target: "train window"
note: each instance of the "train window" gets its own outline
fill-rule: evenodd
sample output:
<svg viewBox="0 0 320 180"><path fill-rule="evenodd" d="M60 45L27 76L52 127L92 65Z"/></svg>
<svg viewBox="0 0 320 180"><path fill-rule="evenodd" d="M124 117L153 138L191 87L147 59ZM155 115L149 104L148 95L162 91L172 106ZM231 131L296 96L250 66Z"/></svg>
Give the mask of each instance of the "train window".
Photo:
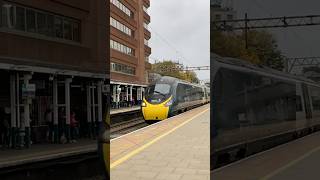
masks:
<svg viewBox="0 0 320 180"><path fill-rule="evenodd" d="M185 98L186 90L185 92L184 85L182 84L178 84L177 89L177 93L176 91L177 97L178 102L184 102Z"/></svg>
<svg viewBox="0 0 320 180"><path fill-rule="evenodd" d="M315 87L311 86L309 86L310 90L311 98L312 103L313 111L320 111L320 88ZM320 116L320 114L318 112L316 113L317 112L312 113L316 116Z"/></svg>
<svg viewBox="0 0 320 180"><path fill-rule="evenodd" d="M300 95L296 95L296 112L299 112L303 111L302 107L302 103L301 96Z"/></svg>
<svg viewBox="0 0 320 180"><path fill-rule="evenodd" d="M153 89L154 93L166 94L169 94L170 92L170 85L168 84L156 84L154 90Z"/></svg>
<svg viewBox="0 0 320 180"><path fill-rule="evenodd" d="M242 122L248 122L252 125L257 125L275 123L282 121L295 120L296 104L295 99L296 91L295 85L296 84L252 73L223 69L219 70L214 83L215 84L213 92L215 106L214 113L215 119L218 119L219 126L225 128L233 128L244 124L247 126L248 124ZM240 112L241 116L238 116Z"/></svg>
<svg viewBox="0 0 320 180"><path fill-rule="evenodd" d="M151 103L155 103L156 104L164 102L167 99L171 96L171 85L169 84L154 84L156 85L152 85L147 89L146 96L146 100Z"/></svg>

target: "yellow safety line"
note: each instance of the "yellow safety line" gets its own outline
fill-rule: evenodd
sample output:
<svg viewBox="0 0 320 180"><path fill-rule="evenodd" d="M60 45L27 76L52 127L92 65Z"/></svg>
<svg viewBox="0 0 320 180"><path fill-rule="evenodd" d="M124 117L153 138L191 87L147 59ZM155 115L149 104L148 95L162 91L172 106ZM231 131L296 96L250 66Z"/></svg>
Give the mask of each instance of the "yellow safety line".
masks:
<svg viewBox="0 0 320 180"><path fill-rule="evenodd" d="M196 115L184 122L167 132L157 137L149 142L134 150L124 156L111 164L110 169L111 169L119 165L135 155L139 153L156 142L163 138L171 133L189 122L194 119L203 114L209 110L209 108Z"/></svg>
<svg viewBox="0 0 320 180"><path fill-rule="evenodd" d="M302 156L290 162L284 166L270 173L264 177L259 180L267 180L273 177L283 171L291 167L299 162L303 160L314 153L318 151L320 151L320 146L308 152Z"/></svg>

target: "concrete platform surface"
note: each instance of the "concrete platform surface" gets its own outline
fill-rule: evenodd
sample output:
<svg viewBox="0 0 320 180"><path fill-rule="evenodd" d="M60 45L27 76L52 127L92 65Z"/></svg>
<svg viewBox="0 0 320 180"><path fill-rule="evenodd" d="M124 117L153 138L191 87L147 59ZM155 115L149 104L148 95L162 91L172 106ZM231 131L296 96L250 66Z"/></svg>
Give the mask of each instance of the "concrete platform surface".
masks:
<svg viewBox="0 0 320 180"><path fill-rule="evenodd" d="M132 133L118 138L111 141L111 180L172 180L209 180L210 176L210 161L209 157L210 151L210 119L209 104L168 119L152 125Z"/></svg>
<svg viewBox="0 0 320 180"><path fill-rule="evenodd" d="M123 108L117 109L111 109L110 111L110 115L113 115L127 112L140 110L142 108L139 106L134 106L132 107Z"/></svg>
<svg viewBox="0 0 320 180"><path fill-rule="evenodd" d="M245 159L232 164L213 171L211 173L211 180L224 180L226 179L231 180L299 180L303 179L308 180L319 180L320 178L319 168L320 162L320 133L318 132L279 146L267 151L257 154Z"/></svg>
<svg viewBox="0 0 320 180"><path fill-rule="evenodd" d="M39 161L52 159L66 157L72 155L77 155L82 153L91 152L97 151L97 141L93 140L79 140L78 142L70 144L36 144L31 146L31 148L18 150L14 149L4 149L0 150L0 168L8 167L13 166L20 165L26 163L36 162Z"/></svg>

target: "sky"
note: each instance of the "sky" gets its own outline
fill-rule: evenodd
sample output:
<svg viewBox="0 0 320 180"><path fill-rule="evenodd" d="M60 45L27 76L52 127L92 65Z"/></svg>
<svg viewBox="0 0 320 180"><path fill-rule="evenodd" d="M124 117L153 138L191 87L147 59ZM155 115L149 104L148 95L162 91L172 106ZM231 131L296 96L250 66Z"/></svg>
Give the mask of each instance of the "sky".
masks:
<svg viewBox="0 0 320 180"><path fill-rule="evenodd" d="M148 11L151 17L151 22L149 25L149 29L151 32L151 38L149 42L152 49L152 53L149 60L153 63L154 59L161 60L168 60L178 61L186 66L210 66L210 0L150 0L151 5ZM205 80L209 79L210 71L196 71L197 75L200 80Z"/></svg>
<svg viewBox="0 0 320 180"><path fill-rule="evenodd" d="M249 18L273 17L294 16L316 15L320 15L320 0L268 0L234 0L234 7L237 12L238 18L243 18L246 11ZM267 30L275 36L282 54L288 57L310 57L315 56L320 57L320 26L309 26L305 27L285 28L270 29Z"/></svg>

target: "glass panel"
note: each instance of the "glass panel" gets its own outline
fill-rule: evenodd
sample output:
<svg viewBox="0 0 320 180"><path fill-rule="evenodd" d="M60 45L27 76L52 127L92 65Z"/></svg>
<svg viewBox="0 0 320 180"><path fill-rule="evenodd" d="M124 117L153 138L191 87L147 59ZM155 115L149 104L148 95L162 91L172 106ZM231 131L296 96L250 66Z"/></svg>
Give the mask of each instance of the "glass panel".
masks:
<svg viewBox="0 0 320 180"><path fill-rule="evenodd" d="M73 27L72 25L73 29L73 39L74 41L78 41L79 43L80 39L80 28L79 23L75 22L73 22Z"/></svg>
<svg viewBox="0 0 320 180"><path fill-rule="evenodd" d="M46 15L43 13L39 13L38 11L37 16L37 29L38 33L46 35L44 34L47 34L47 30Z"/></svg>
<svg viewBox="0 0 320 180"><path fill-rule="evenodd" d="M156 104L158 104L164 102L170 96L171 88L170 84L154 84L156 85L152 85L147 89L146 96L146 100L151 103Z"/></svg>
<svg viewBox="0 0 320 180"><path fill-rule="evenodd" d="M54 37L55 36L54 23L54 16L49 14L47 16L47 35L51 37Z"/></svg>
<svg viewBox="0 0 320 180"><path fill-rule="evenodd" d="M63 38L63 22L62 18L58 17L55 17L54 23L55 25L55 36L59 38Z"/></svg>
<svg viewBox="0 0 320 180"><path fill-rule="evenodd" d="M63 32L64 36L64 39L72 40L72 29L71 22L67 20L64 20L64 24L63 22L64 26Z"/></svg>
<svg viewBox="0 0 320 180"><path fill-rule="evenodd" d="M20 7L16 7L16 29L21 30L25 30L25 8Z"/></svg>
<svg viewBox="0 0 320 180"><path fill-rule="evenodd" d="M27 31L30 32L36 32L36 16L34 11L33 10L29 10L29 8L26 12L27 22Z"/></svg>
<svg viewBox="0 0 320 180"><path fill-rule="evenodd" d="M13 21L14 23L13 19L14 15L13 17L14 10L13 6L8 4L3 4L1 10L2 8L2 13L1 11L2 17L2 26L4 27L13 28Z"/></svg>

